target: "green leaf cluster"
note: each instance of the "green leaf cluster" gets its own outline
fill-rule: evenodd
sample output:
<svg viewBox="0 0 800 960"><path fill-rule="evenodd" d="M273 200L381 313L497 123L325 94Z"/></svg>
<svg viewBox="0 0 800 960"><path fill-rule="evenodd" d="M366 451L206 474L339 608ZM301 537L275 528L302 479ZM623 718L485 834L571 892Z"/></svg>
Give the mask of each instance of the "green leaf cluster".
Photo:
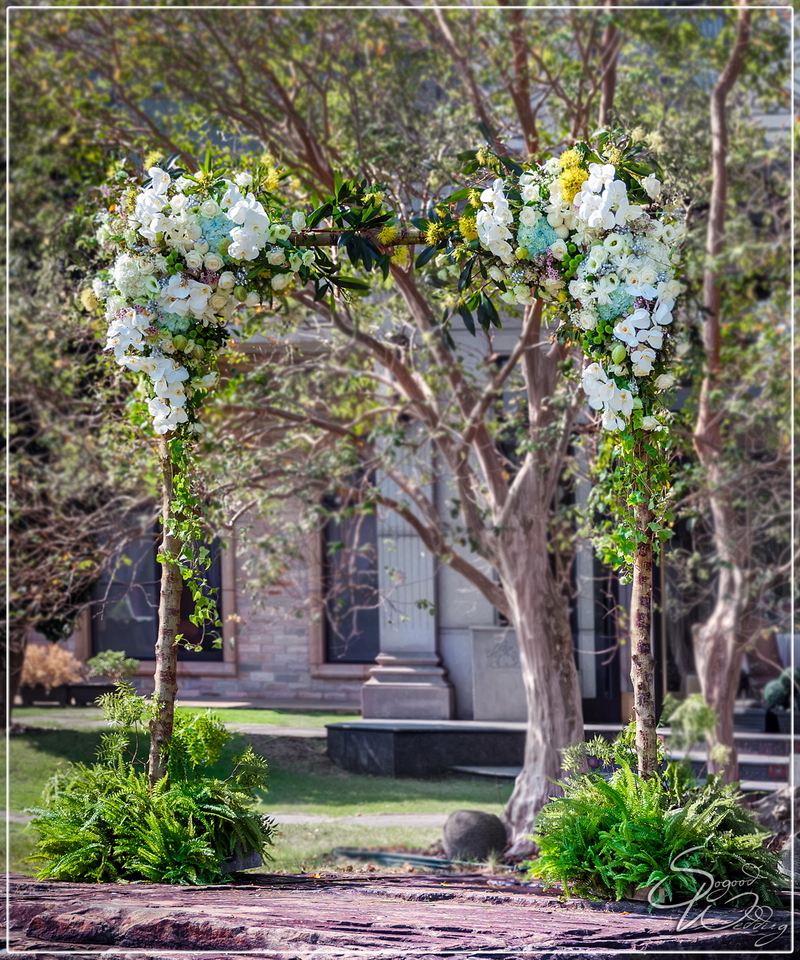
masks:
<svg viewBox="0 0 800 960"><path fill-rule="evenodd" d="M150 707L127 686L120 683L118 691L102 699L106 715L113 722L131 724L134 735L132 756L130 727L104 736L96 764L77 764L51 778L43 791L42 806L33 809L32 827L40 834L33 860L45 861L38 878L88 882L144 881L196 885L226 880L221 864L240 853L256 850L264 857L274 829L272 820L254 811L255 791L266 789L267 762L249 749L234 760L235 767L224 780L212 775L210 768L217 763L229 735L222 723L210 712L188 716L178 713L167 757L167 775L151 789L143 763L136 758L138 725L146 719Z"/></svg>
<svg viewBox="0 0 800 960"><path fill-rule="evenodd" d="M724 784L716 776L699 785L682 765L672 763L646 780L632 770L630 728L613 744L602 741L575 746L566 761L573 766L589 752L617 767L608 777L598 770L574 774L561 784L565 795L552 799L537 816L534 838L541 855L529 864L531 876L563 882L565 889L590 898L631 898L638 889L651 888L652 902L681 904L721 902L739 893L743 896L729 905L755 904L779 907L778 891L782 881L778 856L765 847L766 832L755 823L752 813L741 806L738 786Z"/></svg>

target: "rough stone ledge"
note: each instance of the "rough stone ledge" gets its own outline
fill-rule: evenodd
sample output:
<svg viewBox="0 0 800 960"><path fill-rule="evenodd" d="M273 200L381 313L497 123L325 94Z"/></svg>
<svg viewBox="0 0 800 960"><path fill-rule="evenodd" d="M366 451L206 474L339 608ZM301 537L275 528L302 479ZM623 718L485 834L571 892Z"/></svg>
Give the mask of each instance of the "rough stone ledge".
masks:
<svg viewBox="0 0 800 960"><path fill-rule="evenodd" d="M768 960L787 955L791 947L789 911L773 911L768 926L784 930L766 943L757 943L766 930L746 929L747 919L741 911L708 910L704 921L679 930L683 910L649 911L646 904L559 900L550 889L479 875L374 876L328 875L317 877L252 874L234 884L192 888L150 884L73 884L10 878L10 950L0 956L52 960L57 957L106 955L125 960L215 960L241 955L261 960L430 960L456 957L460 959L582 956L621 959L644 953L699 953L711 960L733 953Z"/></svg>

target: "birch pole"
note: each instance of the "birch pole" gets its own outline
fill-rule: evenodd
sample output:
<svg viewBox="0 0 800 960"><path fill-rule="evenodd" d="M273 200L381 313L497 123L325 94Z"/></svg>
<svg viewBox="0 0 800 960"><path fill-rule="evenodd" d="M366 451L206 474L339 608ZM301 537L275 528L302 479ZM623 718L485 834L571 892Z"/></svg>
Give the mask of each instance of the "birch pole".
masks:
<svg viewBox="0 0 800 960"><path fill-rule="evenodd" d="M646 503L637 503L634 508L635 526L638 540L633 561L633 579L630 614L631 674L636 729L635 742L640 776L644 779L651 777L657 768L657 747L655 701L655 661L653 656L651 639L654 536L651 525L656 516ZM642 442L638 440L634 447L634 459L646 463L647 454L642 448Z"/></svg>
<svg viewBox="0 0 800 960"><path fill-rule="evenodd" d="M162 570L160 588L157 640L155 650L155 668L153 702L153 714L150 724L149 781L152 786L166 775L165 752L172 735L177 687L177 638L180 622L180 607L183 581L179 566L172 560L180 555L182 545L171 529L175 519L173 506L174 470L168 438L162 435L158 442L158 454L161 473L162 499L162 541L160 550Z"/></svg>

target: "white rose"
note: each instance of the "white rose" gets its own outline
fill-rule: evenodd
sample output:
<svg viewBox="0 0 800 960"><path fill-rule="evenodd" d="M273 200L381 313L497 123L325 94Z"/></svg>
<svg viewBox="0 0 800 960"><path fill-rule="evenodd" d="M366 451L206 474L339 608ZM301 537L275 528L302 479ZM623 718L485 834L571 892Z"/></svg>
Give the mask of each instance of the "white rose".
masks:
<svg viewBox="0 0 800 960"><path fill-rule="evenodd" d="M540 213L534 207L526 206L521 211L519 217L519 221L523 226L530 227L535 226L540 217Z"/></svg>
<svg viewBox="0 0 800 960"><path fill-rule="evenodd" d="M655 381L655 387L659 390L667 390L673 387L676 381L674 376L670 374L660 374Z"/></svg>
<svg viewBox="0 0 800 960"><path fill-rule="evenodd" d="M214 199L208 199L200 205L200 213L205 217L211 218L217 215L220 211L219 205L217 203Z"/></svg>
<svg viewBox="0 0 800 960"><path fill-rule="evenodd" d="M555 227L554 231L558 237L562 239L566 239L569 235L570 231L566 226L562 224L562 225Z"/></svg>
<svg viewBox="0 0 800 960"><path fill-rule="evenodd" d="M225 271L220 276L217 285L218 290L231 290L236 284L236 280L234 274L229 271Z"/></svg>
<svg viewBox="0 0 800 960"><path fill-rule="evenodd" d="M240 187L246 187L252 185L253 181L252 173L247 172L241 172L236 174L234 178L235 183Z"/></svg>
<svg viewBox="0 0 800 960"><path fill-rule="evenodd" d="M531 288L526 284L519 284L515 286L513 291L516 303L521 304L529 304L533 303L533 298L531 294Z"/></svg>
<svg viewBox="0 0 800 960"><path fill-rule="evenodd" d="M584 310L578 314L577 321L581 328L588 331L595 330L597 323L597 318L590 311Z"/></svg>
<svg viewBox="0 0 800 960"><path fill-rule="evenodd" d="M215 272L219 272L224 264L223 258L217 253L209 252L204 258L203 262L206 269Z"/></svg>
<svg viewBox="0 0 800 960"><path fill-rule="evenodd" d="M292 227L295 231L300 231L306 229L306 216L304 212L300 211L295 211L292 215L291 219Z"/></svg>
<svg viewBox="0 0 800 960"><path fill-rule="evenodd" d="M259 294L254 291L252 291L247 294L247 296L243 304L247 307L253 307L259 304L260 300Z"/></svg>
<svg viewBox="0 0 800 960"><path fill-rule="evenodd" d="M551 244L550 244L549 248L555 258L560 261L566 256L568 252L566 243L565 243L564 239L559 239Z"/></svg>
<svg viewBox="0 0 800 960"><path fill-rule="evenodd" d="M173 212L178 213L182 211L186 208L189 199L184 195L179 193L170 199L170 206Z"/></svg>
<svg viewBox="0 0 800 960"><path fill-rule="evenodd" d="M185 262L187 267L191 270L200 270L203 266L203 258L196 251L192 250L185 255Z"/></svg>
<svg viewBox="0 0 800 960"><path fill-rule="evenodd" d="M229 299L228 295L224 293L216 292L210 298L208 302L209 306L215 314L222 310Z"/></svg>
<svg viewBox="0 0 800 960"><path fill-rule="evenodd" d="M280 265L284 263L286 259L285 252L280 248L270 250L267 257L268 262L272 265Z"/></svg>
<svg viewBox="0 0 800 960"><path fill-rule="evenodd" d="M278 223L270 225L270 237L273 242L284 241L288 239L291 233L291 227L287 224Z"/></svg>
<svg viewBox="0 0 800 960"><path fill-rule="evenodd" d="M660 429L661 424L656 417L650 416L644 416L641 423L642 429L650 431L651 430Z"/></svg>
<svg viewBox="0 0 800 960"><path fill-rule="evenodd" d="M494 280L499 283L504 282L505 278L503 273L498 267L493 265L494 266L489 267L488 272L489 276Z"/></svg>
<svg viewBox="0 0 800 960"><path fill-rule="evenodd" d="M656 200L662 191L662 184L653 174L649 174L642 182L642 185L650 199Z"/></svg>
<svg viewBox="0 0 800 960"><path fill-rule="evenodd" d="M276 291L284 290L292 280L292 276L289 274L278 274L272 278L271 283L272 289Z"/></svg>
<svg viewBox="0 0 800 960"><path fill-rule="evenodd" d="M203 256L208 252L209 248L209 244L204 240L202 240L194 243L193 248L196 252Z"/></svg>

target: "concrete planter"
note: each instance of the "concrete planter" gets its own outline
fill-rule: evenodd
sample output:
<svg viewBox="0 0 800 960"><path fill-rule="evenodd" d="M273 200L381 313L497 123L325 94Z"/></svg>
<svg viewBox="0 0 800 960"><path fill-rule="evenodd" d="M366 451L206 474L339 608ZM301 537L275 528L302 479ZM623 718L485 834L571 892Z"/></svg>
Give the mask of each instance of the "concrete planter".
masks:
<svg viewBox="0 0 800 960"><path fill-rule="evenodd" d="M68 693L69 689L67 685L63 684L52 687L48 692L42 684L38 684L33 686L20 686L19 691L23 706L32 706L35 702L55 703L61 706L66 706L68 699Z"/></svg>
<svg viewBox="0 0 800 960"><path fill-rule="evenodd" d="M68 699L74 702L76 706L82 706L94 704L97 698L102 695L113 693L115 689L115 685L113 683L101 681L102 682L86 682L70 684L68 690Z"/></svg>

